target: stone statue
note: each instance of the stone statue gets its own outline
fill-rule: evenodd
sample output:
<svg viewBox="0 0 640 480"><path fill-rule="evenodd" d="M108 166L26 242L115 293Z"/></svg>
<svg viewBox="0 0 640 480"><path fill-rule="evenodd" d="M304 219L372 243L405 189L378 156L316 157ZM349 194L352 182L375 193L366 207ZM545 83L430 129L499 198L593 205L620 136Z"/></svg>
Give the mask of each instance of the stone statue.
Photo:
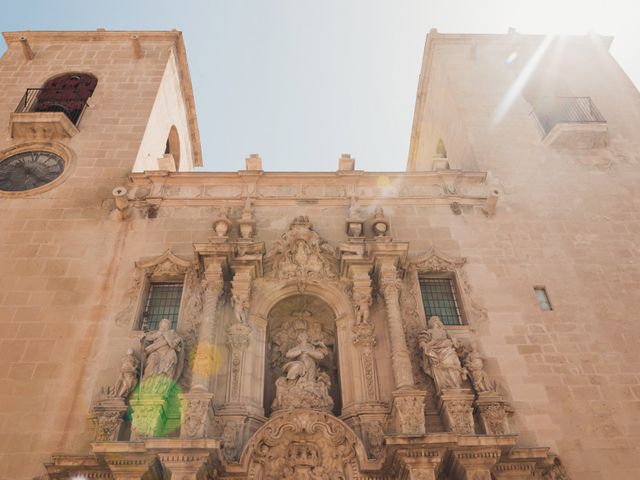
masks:
<svg viewBox="0 0 640 480"><path fill-rule="evenodd" d="M474 388L477 393L495 391L495 384L493 383L484 369L484 361L476 349L471 349L464 359L464 366L468 374Z"/></svg>
<svg viewBox="0 0 640 480"><path fill-rule="evenodd" d="M276 397L272 405L272 410L292 408L311 408L329 410L333 409L333 401L328 392L330 381L329 377L326 373L318 371L317 363L329 354L328 347L321 341L308 342L308 334L305 329L298 334L296 345L287 351L285 357L292 360L286 363L282 369L285 375L276 381Z"/></svg>
<svg viewBox="0 0 640 480"><path fill-rule="evenodd" d="M232 297L234 312L235 317L237 322L244 325L247 325L247 316L249 308L249 301L246 295L236 294L234 293Z"/></svg>
<svg viewBox="0 0 640 480"><path fill-rule="evenodd" d="M117 398L121 398L126 400L137 384L138 382L138 377L139 361L135 354L133 349L129 348L122 360L119 377L115 385L110 391L110 397Z"/></svg>
<svg viewBox="0 0 640 480"><path fill-rule="evenodd" d="M360 209L360 205L358 201L358 198L354 196L350 197L350 202L348 210L348 218L351 219L356 220L360 220L362 216L361 213Z"/></svg>
<svg viewBox="0 0 640 480"><path fill-rule="evenodd" d="M363 294L359 292L355 292L353 296L356 318L355 324L358 325L369 324L369 319L370 311L371 297Z"/></svg>
<svg viewBox="0 0 640 480"><path fill-rule="evenodd" d="M182 372L183 361L183 340L177 332L171 328L171 322L167 319L161 319L159 325L159 329L146 335L143 339L144 350L146 358L143 376L143 381L150 383L164 383L157 380L170 380L174 381L178 379ZM145 389L151 388L148 385Z"/></svg>
<svg viewBox="0 0 640 480"><path fill-rule="evenodd" d="M442 322L438 316L432 316L428 322L429 328L421 333L419 337L419 345L423 353L423 371L433 378L438 390L460 388L465 375L465 371L462 367L455 348L455 344L446 331Z"/></svg>

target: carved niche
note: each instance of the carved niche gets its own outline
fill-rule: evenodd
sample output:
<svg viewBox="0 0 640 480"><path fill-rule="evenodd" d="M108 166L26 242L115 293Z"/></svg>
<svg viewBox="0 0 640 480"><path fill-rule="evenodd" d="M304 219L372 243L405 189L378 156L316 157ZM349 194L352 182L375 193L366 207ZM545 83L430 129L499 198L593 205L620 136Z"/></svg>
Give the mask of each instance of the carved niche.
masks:
<svg viewBox="0 0 640 480"><path fill-rule="evenodd" d="M338 373L338 364L334 314L330 307L320 299L306 295L297 295L283 300L274 306L269 315L269 322L267 332L267 360L268 364L265 389L265 408L266 412L290 408L311 408L330 411L338 413L341 407ZM298 353L302 335L306 337L304 341L308 348L318 353L314 365L304 366L304 359ZM306 358L308 364L313 361Z"/></svg>
<svg viewBox="0 0 640 480"><path fill-rule="evenodd" d="M412 364L414 376L417 384L425 384L425 379L420 369L421 361L419 345L419 335L426 328L427 322L423 307L418 278L420 274L449 274L455 278L459 287L465 312L476 322L486 320L486 309L478 305L471 297L471 287L463 268L466 262L466 258L449 256L435 249L432 249L423 254L409 259L404 266L405 274L401 298L401 309L403 313L403 320L407 338L408 348L412 355Z"/></svg>
<svg viewBox="0 0 640 480"><path fill-rule="evenodd" d="M249 480L309 479L307 480L342 480L359 478L356 457L357 437L346 424L327 413L305 410L291 410L275 417L258 430L250 442L246 452L249 456Z"/></svg>
<svg viewBox="0 0 640 480"><path fill-rule="evenodd" d="M318 283L322 280L333 280L338 278L338 260L333 248L314 231L308 217L304 216L298 216L292 221L288 230L276 241L266 256L266 263L269 267L267 277L279 280L295 280L300 292L304 292L308 283Z"/></svg>

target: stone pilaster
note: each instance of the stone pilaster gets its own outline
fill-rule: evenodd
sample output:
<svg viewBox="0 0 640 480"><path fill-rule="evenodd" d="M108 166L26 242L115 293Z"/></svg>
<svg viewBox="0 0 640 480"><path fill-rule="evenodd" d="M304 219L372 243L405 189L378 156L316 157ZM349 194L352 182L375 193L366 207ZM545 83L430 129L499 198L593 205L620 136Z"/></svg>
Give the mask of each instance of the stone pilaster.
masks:
<svg viewBox="0 0 640 480"><path fill-rule="evenodd" d="M229 372L229 380L227 384L226 404L232 404L239 403L241 399L242 374L244 369L245 353L249 343L249 337L251 333L251 328L247 325L239 323L232 323L226 328L228 346L230 351Z"/></svg>
<svg viewBox="0 0 640 480"><path fill-rule="evenodd" d="M468 389L445 389L441 392L439 410L441 415L448 430L458 434L474 434L474 428L473 411L472 407L474 398L473 393Z"/></svg>
<svg viewBox="0 0 640 480"><path fill-rule="evenodd" d="M460 480L492 480L492 476L491 472L493 467L500 458L501 454L500 449L488 448L479 448L470 450L454 450L451 455L452 462L450 476Z"/></svg>
<svg viewBox="0 0 640 480"><path fill-rule="evenodd" d="M494 392L483 392L478 395L475 404L479 419L484 432L489 435L506 435L512 433L509 424L509 416L511 412L510 406L503 400L502 396Z"/></svg>
<svg viewBox="0 0 640 480"><path fill-rule="evenodd" d="M352 330L354 334L353 341L354 345L358 347L358 352L362 375L362 387L366 403L373 402L379 402L380 398L377 374L377 369L374 352L374 348L376 341L374 334L374 327L370 324L361 324L353 326Z"/></svg>
<svg viewBox="0 0 640 480"><path fill-rule="evenodd" d="M122 398L110 398L99 401L93 408L93 414L92 418L95 428L95 441L102 442L117 441L121 431L124 421L124 417L128 409L128 407Z"/></svg>
<svg viewBox="0 0 640 480"><path fill-rule="evenodd" d="M387 310L387 320L389 337L391 348L391 360L394 377L394 385L396 389L411 388L414 384L413 379L412 368L402 323L400 305L399 306L400 284L395 267L392 263L391 265L383 265L380 275L380 288L382 292Z"/></svg>

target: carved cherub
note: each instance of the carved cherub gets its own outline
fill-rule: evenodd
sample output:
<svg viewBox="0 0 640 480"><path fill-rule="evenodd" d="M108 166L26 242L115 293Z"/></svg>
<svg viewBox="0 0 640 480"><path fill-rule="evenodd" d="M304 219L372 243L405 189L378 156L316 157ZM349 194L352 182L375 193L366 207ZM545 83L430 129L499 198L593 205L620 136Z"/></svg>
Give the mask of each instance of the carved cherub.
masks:
<svg viewBox="0 0 640 480"><path fill-rule="evenodd" d="M127 399L130 394L138 383L138 371L140 363L132 348L129 348L126 353L122 358L119 377L113 388L110 391L110 397L119 398Z"/></svg>
<svg viewBox="0 0 640 480"><path fill-rule="evenodd" d="M495 385L490 378L484 369L484 361L475 348L472 347L464 359L464 366L466 370L474 388L477 393L495 391Z"/></svg>

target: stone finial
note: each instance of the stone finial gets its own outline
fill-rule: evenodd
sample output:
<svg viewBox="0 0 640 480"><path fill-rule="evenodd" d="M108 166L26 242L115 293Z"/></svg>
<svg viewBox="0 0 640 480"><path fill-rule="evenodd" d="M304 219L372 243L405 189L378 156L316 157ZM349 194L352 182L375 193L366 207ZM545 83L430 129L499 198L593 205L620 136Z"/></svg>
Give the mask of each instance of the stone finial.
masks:
<svg viewBox="0 0 640 480"><path fill-rule="evenodd" d="M251 240L255 232L255 220L254 215L253 200L249 197L247 197L241 216L237 223L239 227L240 238L243 240Z"/></svg>
<svg viewBox="0 0 640 480"><path fill-rule="evenodd" d="M245 160L245 169L248 171L262 171L263 169L262 164L262 160L259 154L250 154Z"/></svg>
<svg viewBox="0 0 640 480"><path fill-rule="evenodd" d="M353 171L355 168L355 159L350 156L352 155L345 153L344 153L339 157L339 162L338 171Z"/></svg>
<svg viewBox="0 0 640 480"><path fill-rule="evenodd" d="M228 207L221 207L219 210L218 217L214 220L213 225L213 229L215 233L215 237L211 238L224 241L229 237L227 235L231 225L231 223L228 217Z"/></svg>
<svg viewBox="0 0 640 480"><path fill-rule="evenodd" d="M347 233L351 239L362 239L362 236L364 228L364 220L361 214L357 197L351 197L351 198L348 210L348 217L346 221L346 229Z"/></svg>
<svg viewBox="0 0 640 480"><path fill-rule="evenodd" d="M388 236L390 225L388 219L385 217L383 208L380 206L375 207L374 217L372 223L372 228L377 240L381 239Z"/></svg>

